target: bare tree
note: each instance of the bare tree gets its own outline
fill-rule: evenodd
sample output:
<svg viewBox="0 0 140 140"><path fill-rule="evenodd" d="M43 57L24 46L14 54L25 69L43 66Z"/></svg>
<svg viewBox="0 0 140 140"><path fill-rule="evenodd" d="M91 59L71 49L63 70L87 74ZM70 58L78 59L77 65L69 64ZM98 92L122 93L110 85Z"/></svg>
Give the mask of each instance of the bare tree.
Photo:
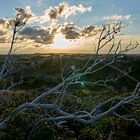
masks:
<svg viewBox="0 0 140 140"><path fill-rule="evenodd" d="M11 74L15 74L17 72L21 70L18 66L16 61L13 58L13 52L14 54L16 47L15 49L14 45L16 41L16 36L19 31L24 27L27 21L27 15L19 12L19 11L16 10L17 14L16 12L16 17L14 19L10 20L9 21L10 26L11 24L12 30L12 37L10 45L10 47L7 54L5 56L4 62L1 66L0 71L0 82L4 84L4 87L6 87L6 89L11 89L13 87L22 83L22 77L21 75L21 79L20 81L16 83L13 80L13 76L12 78ZM10 83L11 83L7 88L4 82L6 78L10 78Z"/></svg>
<svg viewBox="0 0 140 140"><path fill-rule="evenodd" d="M48 112L42 115L44 117L39 117L37 122L35 122L35 127L36 127L45 122L52 122L58 125L70 120L74 120L86 124L94 123L104 117L109 117L116 116L120 118L128 121L133 122L140 127L140 123L134 118L130 118L126 116L121 115L117 110L122 106L131 104L132 106L136 106L140 105L136 102L140 97L140 82L134 79L134 78L128 75L131 71L130 68L125 71L118 68L113 65L119 58L129 51L134 49L139 46L138 42L132 42L122 49L121 44L122 46L121 40L118 41L118 43L115 43L115 37L119 34L122 27L120 23L112 25L108 24L103 26L99 36L97 45L96 52L93 57L91 57L80 69L75 69L72 73L65 77L62 69L62 77L63 81L59 84L53 88L43 93L36 98L31 102L22 104L18 107L6 118L0 123L0 128L6 128L7 124L11 122L18 113L25 112L30 109L35 110L43 110ZM117 96L108 99L93 107L90 111L76 106L74 102L81 99L77 96L72 92L69 90L75 85L86 85L94 87L98 86L102 86L108 88L108 83L115 81L125 76L136 82L136 87L133 92L129 95L125 97ZM100 79L93 82L89 81L85 81L81 78L88 75L93 75L97 73L107 67L111 67L118 71L118 75L114 77L108 76L104 79ZM25 23L23 22L22 24L16 21L13 35L13 39L11 47L2 70L1 75L4 75L4 71L6 68L8 62L9 56L13 47L14 39L17 27L21 28ZM110 46L107 53L103 55L100 54L103 48L108 47L106 46ZM48 98L46 98L53 95L56 99L51 102L53 103L48 102ZM72 99L69 105L65 104L65 97ZM103 109L106 105L110 105L107 109ZM69 111L71 107L74 110ZM17 17L18 21L21 17Z"/></svg>
<svg viewBox="0 0 140 140"><path fill-rule="evenodd" d="M19 65L18 61L15 56L14 53L16 51L16 47L14 45L16 41L16 36L19 31L25 26L27 19L27 18L26 14L21 13L18 11L16 11L16 17L14 19L8 20L9 23L12 28L12 37L10 45L10 47L7 53L2 60L2 63L0 67L0 107L3 107L10 102L11 98L11 92L10 90L16 86L22 84L23 82L22 71L22 67L20 66ZM14 76L18 77L16 76L17 74L19 78L15 78L17 79L15 80Z"/></svg>

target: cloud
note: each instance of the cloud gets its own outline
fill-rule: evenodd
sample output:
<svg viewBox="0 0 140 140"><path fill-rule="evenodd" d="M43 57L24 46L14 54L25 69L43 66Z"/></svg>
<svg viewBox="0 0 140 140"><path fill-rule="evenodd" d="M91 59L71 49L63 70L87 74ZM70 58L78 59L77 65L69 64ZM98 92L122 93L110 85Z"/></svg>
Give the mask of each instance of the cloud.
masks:
<svg viewBox="0 0 140 140"><path fill-rule="evenodd" d="M64 34L66 39L79 39L88 37L93 36L94 36L102 30L102 26L98 25L94 25L94 26L92 25L86 26L82 28L81 28L72 23L64 23L64 24L60 26L60 27L62 34Z"/></svg>
<svg viewBox="0 0 140 140"><path fill-rule="evenodd" d="M35 43L39 43L43 45L43 44L45 45L49 45L54 43L54 39L56 35L56 34L60 33L63 34L66 39L77 39L81 37L81 31L77 29L77 28L74 24L64 23L66 24L62 24L60 25L61 24L48 28L44 29L40 29L36 27L27 27L21 31L19 33L20 37L19 40L21 41L25 39L29 39L33 41Z"/></svg>
<svg viewBox="0 0 140 140"><path fill-rule="evenodd" d="M87 37L92 36L96 34L95 28L96 27L91 25L86 27L85 27L82 32L82 36L83 36Z"/></svg>
<svg viewBox="0 0 140 140"><path fill-rule="evenodd" d="M34 41L34 43L47 44L45 45L49 44L52 44L53 43L53 39L54 37L53 33L50 33L48 28L48 30L40 29L38 29L34 27L26 27L25 29L21 31L19 35L22 37L19 38L20 40L29 39Z"/></svg>
<svg viewBox="0 0 140 140"><path fill-rule="evenodd" d="M3 43L8 41L10 33L9 30L9 25L10 27L9 22L9 21L5 19L0 19L0 43Z"/></svg>
<svg viewBox="0 0 140 140"><path fill-rule="evenodd" d="M45 45L49 45L54 43L54 39L56 35L56 34L60 33L64 35L65 39L72 40L79 39L88 36L89 34L92 35L90 31L90 27L88 27L84 29L80 28L77 26L71 23L63 23L59 24L57 20L59 19L57 18L62 18L66 19L71 16L80 13L90 12L93 9L90 7L85 7L81 4L77 5L79 6L74 5L70 5L66 2L62 2L64 3L61 3L57 6L51 7L48 9L44 10L44 14L42 15L37 15L34 13L33 12L30 6L26 6L25 8L15 8L16 12L16 14L18 14L24 17L28 20L26 27L22 29L23 30L19 32L18 38L18 42L23 42L23 43L24 44L28 44L24 42L30 42L40 44L36 46ZM12 33L10 29L10 24L14 21L11 19L7 20L3 19L0 19L0 42L7 42L5 41L9 38L10 40L10 36ZM51 25L47 25L46 27L46 23ZM40 0L37 2L41 2Z"/></svg>
<svg viewBox="0 0 140 140"><path fill-rule="evenodd" d="M0 31L4 33L8 31L7 30L9 29L9 24L8 20L4 19L0 19Z"/></svg>
<svg viewBox="0 0 140 140"><path fill-rule="evenodd" d="M80 31L78 27L73 24L67 23L63 24L61 27L61 31L63 35L64 33L65 38L68 39L76 39L80 38Z"/></svg>
<svg viewBox="0 0 140 140"><path fill-rule="evenodd" d="M129 21L131 19L132 15L116 15L115 13L115 15L103 17L103 20L112 21L123 21L121 20Z"/></svg>
<svg viewBox="0 0 140 140"><path fill-rule="evenodd" d="M70 5L66 2L62 2L64 3L60 3L58 6L52 7L48 8L50 9L45 10L45 14L49 16L50 19L56 19L58 17L62 17L66 19L72 15L76 15L77 13L81 13L88 12L92 11L92 7L85 7L81 4L77 5L79 6L71 5Z"/></svg>
<svg viewBox="0 0 140 140"><path fill-rule="evenodd" d="M44 26L44 24L46 25L47 23L52 22L52 24L56 23L58 22L58 18L60 18L65 19L65 20L69 18L70 16L75 15L79 13L83 13L92 11L92 7L85 7L81 4L77 5L79 6L74 5L70 5L66 2L63 2L61 3L57 6L52 7L45 9L43 15L37 15L33 13L31 8L30 6L26 6L23 10L23 8L16 8L16 10L22 14L27 16L28 18L28 22L29 20L30 25L34 25L38 24L40 26ZM40 0L37 2L41 2Z"/></svg>
<svg viewBox="0 0 140 140"><path fill-rule="evenodd" d="M70 16L75 15L79 13L83 13L92 11L92 7L85 7L81 4L77 5L79 6L73 5L71 5L66 2L63 2L61 3L57 6L52 7L45 9L42 15L37 15L34 13L33 12L30 6L26 6L25 8L14 8L16 9L16 13L18 13L28 19L28 25L32 26L36 25L44 27L45 26L51 22L52 24L52 25L57 23L58 22L58 18L60 18L65 19L65 20L69 18ZM41 3L43 2L43 0L39 0L36 2Z"/></svg>
<svg viewBox="0 0 140 140"><path fill-rule="evenodd" d="M35 15L33 13L30 6L26 6L25 8L16 8L18 7L15 8L16 12L16 14L19 14L27 19L31 18L31 17Z"/></svg>
<svg viewBox="0 0 140 140"><path fill-rule="evenodd" d="M67 23L67 22L63 24L56 24L47 28L44 29L36 27L27 27L20 32L19 34L21 37L20 36L20 41L24 40L25 38L28 39L32 40L35 43L40 43L40 45L50 45L54 43L54 39L58 34L62 34L66 40L76 40L83 39L85 38L94 36L102 30L102 26L101 25L97 25L93 26L92 25L81 28L72 23Z"/></svg>
<svg viewBox="0 0 140 140"><path fill-rule="evenodd" d="M94 36L103 28L100 26L89 26L82 28L80 28L72 23L65 23L63 24L58 24L54 26L48 27L50 28L43 29L35 27L27 27L24 29L19 33L20 37L19 40L21 41L25 39L29 39L33 41L35 43L40 43L42 45L49 45L54 43L54 39L56 35L60 33L64 36L66 40L75 40L84 38Z"/></svg>
<svg viewBox="0 0 140 140"><path fill-rule="evenodd" d="M0 43L2 43L9 42L11 39L10 40L11 36L11 31L10 29L15 21L15 19L0 19ZM33 14L30 6L26 6L25 8L15 8L16 14L16 15L20 15L19 19L20 18L23 17L29 21L32 16L34 16L34 14ZM18 18L17 16L16 18Z"/></svg>

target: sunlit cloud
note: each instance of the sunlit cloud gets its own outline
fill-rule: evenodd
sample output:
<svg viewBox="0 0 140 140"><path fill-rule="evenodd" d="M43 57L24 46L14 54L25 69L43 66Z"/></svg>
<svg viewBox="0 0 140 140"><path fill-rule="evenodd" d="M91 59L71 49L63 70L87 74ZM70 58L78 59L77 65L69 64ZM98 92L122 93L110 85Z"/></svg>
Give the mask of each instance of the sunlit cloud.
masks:
<svg viewBox="0 0 140 140"><path fill-rule="evenodd" d="M124 20L129 21L131 19L132 15L119 15L115 14L111 16L107 16L103 17L103 20L110 21L120 21Z"/></svg>
<svg viewBox="0 0 140 140"><path fill-rule="evenodd" d="M11 39L10 40L11 36L11 32L10 28L12 28L14 21L15 23L14 19L0 19L0 43L5 43L10 41ZM25 18L29 21L30 21L30 19L33 15L31 9L31 7L30 6L26 6L23 10L23 8L15 8L16 14L18 14Z"/></svg>
<svg viewBox="0 0 140 140"><path fill-rule="evenodd" d="M26 25L18 34L17 43L19 43L20 47L21 48L25 47L26 48L30 48L28 47L35 48L46 48L51 51L54 51L54 48L61 49L59 48L63 49L67 48L69 50L71 46L75 46L71 48L73 49L77 48L77 50L83 47L83 51L87 49L91 48L93 41L98 35L102 29L102 25L90 25L90 24L84 27L80 27L74 23L70 23L68 19L78 14L82 14L86 12L90 12L92 11L92 7L86 7L81 4L77 5L71 5L66 2L63 2L56 6L45 9L42 15L39 15L35 14L30 6L26 6L25 8L16 8L16 13L18 13L28 19L28 21ZM11 29L10 31L12 19L0 19L0 43L4 43L8 41L9 40L10 42L11 32L12 34ZM117 21L124 21L129 22L133 19L131 15L115 15L117 14L110 16L101 17L101 20L112 22ZM42 0L38 0L39 3L42 3ZM25 50L27 49L23 49L21 50ZM42 49L37 49L40 50Z"/></svg>
<svg viewBox="0 0 140 140"><path fill-rule="evenodd" d="M75 15L79 13L89 12L93 9L90 7L84 7L84 6L80 4L78 6L72 5L70 5L66 2L62 2L64 3L61 3L57 6L53 7L49 7L51 8L45 10L43 15L39 16L34 14L29 6L26 7L24 12L23 13L28 13L28 15L32 15L29 18L29 27L24 28L20 33L20 40L24 39L25 37L26 39L28 38L32 40L36 43L45 44L51 44L55 43L55 36L62 35L64 36L65 40L69 39L70 40L78 39L83 36L82 32L84 31L77 26L73 24L65 22L60 24L58 23L57 18L61 17L62 19L66 19L73 15ZM48 23L49 22L52 24L45 26L44 23ZM37 27L34 27L34 25L37 25ZM21 12L23 11L22 10L20 10Z"/></svg>
<svg viewBox="0 0 140 140"><path fill-rule="evenodd" d="M26 6L25 8L15 8L17 14L19 14L24 17L24 18L29 19L33 16L35 15L33 13L30 6Z"/></svg>
<svg viewBox="0 0 140 140"><path fill-rule="evenodd" d="M33 27L27 27L22 30L19 34L21 36L20 39L21 40L25 38L28 39L28 38L32 40L36 43L39 43L43 45L50 45L56 43L57 38L59 38L63 44L63 45L67 43L63 43L66 42L76 41L80 39L84 40L83 39L85 38L95 36L100 30L101 32L102 26L96 26L98 25L92 26L88 26L81 28L75 25L76 24L69 23L65 23L63 24L59 24L49 27L45 29ZM68 46L68 43L67 44Z"/></svg>
<svg viewBox="0 0 140 140"><path fill-rule="evenodd" d="M8 36L10 36L9 25L10 27L9 22L7 19L0 19L0 43L3 43L8 42L10 37Z"/></svg>
<svg viewBox="0 0 140 140"><path fill-rule="evenodd" d="M49 30L40 29L42 30L40 30L36 28L30 27L26 27L25 29L20 32L20 37L21 35L20 40L24 39L24 38L33 40L35 43L48 44L52 44L53 42L53 37L54 39L53 34L54 33L50 33Z"/></svg>
<svg viewBox="0 0 140 140"><path fill-rule="evenodd" d="M81 4L77 5L79 6L74 5L70 5L66 2L62 2L64 3L60 3L58 6L52 7L48 8L50 9L45 10L45 14L49 16L50 19L56 19L58 17L62 17L66 19L71 16L74 15L76 15L78 13L90 12L92 11L92 7L85 7Z"/></svg>
<svg viewBox="0 0 140 140"><path fill-rule="evenodd" d="M80 38L80 28L79 28L73 24L69 23L64 23L61 28L62 35L63 33L66 39L76 39Z"/></svg>
<svg viewBox="0 0 140 140"><path fill-rule="evenodd" d="M39 24L41 26L46 23L50 22L51 21L53 23L57 23L57 19L60 18L65 19L65 20L69 18L71 16L77 15L79 13L91 12L92 11L92 7L85 7L81 4L77 5L79 6L74 5L70 5L66 2L63 2L61 3L57 6L51 7L44 10L43 15L37 15L33 13L30 6L25 7L25 11L30 15L32 15L32 17L30 17L30 24L34 25Z"/></svg>

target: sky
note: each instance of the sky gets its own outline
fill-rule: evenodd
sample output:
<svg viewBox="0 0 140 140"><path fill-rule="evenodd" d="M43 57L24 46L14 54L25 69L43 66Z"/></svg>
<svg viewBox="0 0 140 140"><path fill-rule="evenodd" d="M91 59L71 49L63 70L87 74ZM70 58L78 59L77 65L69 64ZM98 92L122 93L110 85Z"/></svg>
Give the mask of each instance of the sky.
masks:
<svg viewBox="0 0 140 140"><path fill-rule="evenodd" d="M91 26L99 26L105 24L109 22L111 23L120 21L124 24L128 24L127 28L123 32L128 38L132 38L140 39L140 30L139 26L140 20L140 10L139 6L140 4L140 0L64 0L66 1L60 0L0 0L0 41L2 46L0 50L1 52L5 50L4 46L7 46L8 42L7 40L11 37L8 32L9 26L5 25L8 23L5 21L15 16L15 12L14 8L17 7L17 12L22 12L20 8L24 9L29 18L29 22L24 30L20 32L20 40L26 43L22 43L21 47L27 46L31 46L32 49L36 45L36 52L44 52L44 48L50 51L60 51L66 48L69 50L66 46L70 46L71 50L75 51L75 49L80 50L84 52L86 50L90 50L91 45L89 42L90 38L94 35L93 31L89 33L89 29L92 29ZM25 53L30 51L30 47L25 47L26 48L21 51ZM32 44L37 43L33 45L26 45L28 44ZM86 44L87 48L83 48ZM81 40L85 40L82 43ZM62 46L60 50L59 46Z"/></svg>

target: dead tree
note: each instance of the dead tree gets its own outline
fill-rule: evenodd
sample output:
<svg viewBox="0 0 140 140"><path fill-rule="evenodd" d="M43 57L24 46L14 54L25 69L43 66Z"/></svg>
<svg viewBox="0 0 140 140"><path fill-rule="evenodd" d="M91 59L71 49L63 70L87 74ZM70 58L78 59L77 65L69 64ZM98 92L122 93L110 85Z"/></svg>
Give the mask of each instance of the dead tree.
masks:
<svg viewBox="0 0 140 140"><path fill-rule="evenodd" d="M16 36L19 31L24 27L27 21L27 16L25 12L25 14L21 13L16 8L16 17L14 19L10 20L9 19L9 24L12 28L12 37L10 45L10 47L7 54L5 55L4 62L1 66L0 71L0 82L4 84L5 79L10 78L10 84L11 82L10 86L6 87L6 89L10 89L17 85L21 84L22 82L22 77L21 75L21 79L20 81L16 83L13 81L13 77L11 77L11 75L16 73L21 70L18 66L16 61L14 60L13 59L14 55L13 57L16 47L15 49L14 45L16 41Z"/></svg>
<svg viewBox="0 0 140 140"><path fill-rule="evenodd" d="M36 127L42 123L49 122L59 125L65 122L72 120L77 121L81 123L88 124L94 123L98 121L104 117L109 117L116 116L120 118L128 121L133 122L140 127L140 123L134 118L130 118L127 116L120 115L117 110L124 105L130 104L133 106L139 106L135 101L140 98L140 82L135 79L136 87L133 92L129 95L125 97L117 96L108 99L102 102L95 106L89 111L81 108L76 108L72 110L74 111L69 111L70 106L65 104L65 97L72 98L71 105L72 106L74 101L81 98L74 95L74 93L70 91L69 86L71 89L73 85L88 85L94 87L98 86L102 86L108 88L108 82L115 81L125 76L134 80L129 74L132 70L130 69L123 71L116 67L119 73L116 77L111 77L107 76L105 79L101 79L94 82L86 81L82 80L83 76L92 75L109 66L111 66L122 56L129 51L134 49L139 46L138 42L130 42L124 49L120 49L122 44L120 39L117 44L115 41L115 37L119 34L122 27L123 26L119 23L112 25L104 25L99 35L96 49L96 53L94 55L95 59L90 58L81 68L75 70L69 75L65 77L62 71L62 77L63 81L59 84L53 88L43 93L36 98L31 102L22 104L18 107L6 118L0 123L0 129L5 128L14 118L18 113L25 112L29 110L43 110L47 112L46 114L43 114L43 117L39 117L38 121L34 123ZM107 46L110 46L107 53L103 55L100 55L100 51ZM48 97L53 96L55 95L55 100L52 101L52 103L48 103ZM102 108L109 104L111 105L105 110Z"/></svg>
<svg viewBox="0 0 140 140"><path fill-rule="evenodd" d="M10 20L9 21L10 26L11 24L12 30L12 37L9 50L8 51L6 55L4 56L3 61L3 62L0 67L0 98L1 96L0 103L1 107L5 105L4 103L7 102L7 103L10 102L11 97L11 93L10 90L14 87L23 83L22 73L22 68L18 66L18 65L17 61L14 55L15 50L15 46L14 45L16 41L16 36L19 31L20 30L25 26L27 19L27 18L26 14L22 14L18 11L16 11L16 17L14 19ZM19 79L15 81L13 75L18 74L16 73L20 74Z"/></svg>

